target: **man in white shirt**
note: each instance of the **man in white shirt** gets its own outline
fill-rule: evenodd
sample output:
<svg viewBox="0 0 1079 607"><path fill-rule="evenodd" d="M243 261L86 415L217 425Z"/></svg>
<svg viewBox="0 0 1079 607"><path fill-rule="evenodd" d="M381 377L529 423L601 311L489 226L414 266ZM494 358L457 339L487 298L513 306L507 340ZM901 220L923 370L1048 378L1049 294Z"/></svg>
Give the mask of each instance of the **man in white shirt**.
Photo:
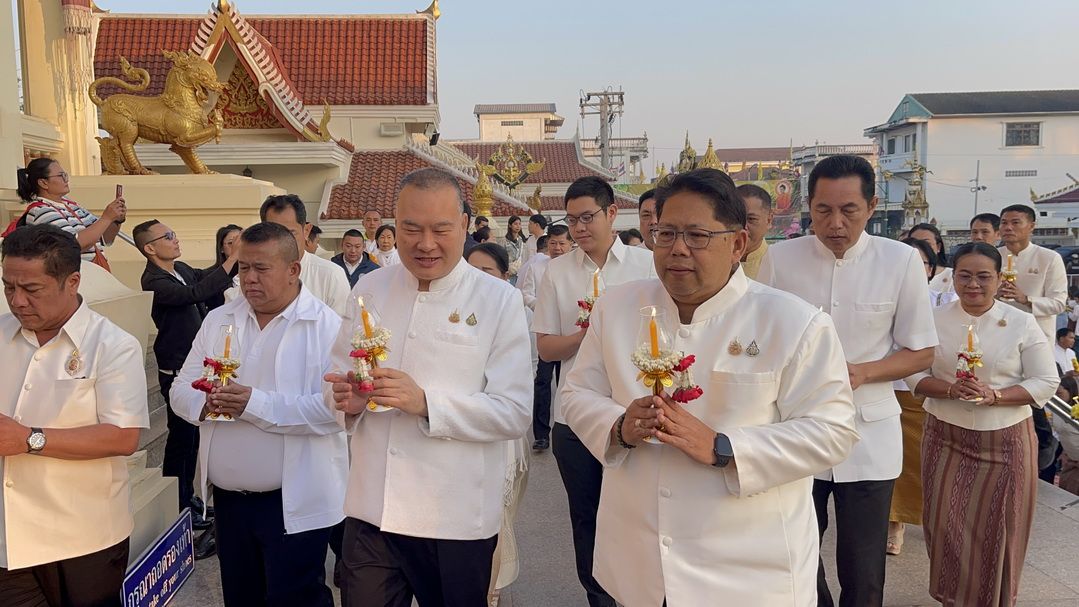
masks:
<svg viewBox="0 0 1079 607"><path fill-rule="evenodd" d="M649 189L638 197L639 206L638 209L639 229L643 239L642 243L636 246L650 250L654 249L650 230L656 226L656 210L655 189Z"/></svg>
<svg viewBox="0 0 1079 607"><path fill-rule="evenodd" d="M10 313L0 315L0 387L0 469L4 478L0 498L0 605L17 607L45 605L118 605L129 555L129 537L133 528L126 457L138 448L140 429L149 427L143 351L136 339L88 308L79 295L81 252L75 237L51 225L20 227L2 241L3 286Z"/></svg>
<svg viewBox="0 0 1079 607"><path fill-rule="evenodd" d="M297 241L282 225L264 222L243 231L238 263L242 296L208 313L171 391L172 406L177 414L200 427L199 464L203 489L212 483L216 517L216 534L225 606L249 605L256 596L258 604L332 606L333 598L325 582L326 552L332 526L341 522L348 463L344 433L334 410L323 399L321 377L330 370L330 349L341 322L336 313L301 286ZM240 361L236 379L224 385L215 381L209 395L191 385L202 376L205 358L225 355ZM232 416L232 422L206 419L211 414ZM235 328L230 338L222 335L226 325Z"/></svg>
<svg viewBox="0 0 1079 607"><path fill-rule="evenodd" d="M545 234L548 224L547 218L541 214L533 214L529 219L528 226L529 236L526 240L523 248L521 258L522 262L521 271L523 271L524 267L537 252L538 239Z"/></svg>
<svg viewBox="0 0 1079 607"><path fill-rule="evenodd" d="M1001 237L1004 246L998 249L1004 259L1005 270L1011 269L1017 274L1014 282L1003 281L998 297L1003 301L1034 315L1047 338L1053 339L1056 327L1056 317L1064 311L1067 298L1067 277L1062 258L1057 252L1031 243L1031 236L1035 227L1035 211L1027 205L1018 204L1003 208L1001 215Z"/></svg>
<svg viewBox="0 0 1079 607"><path fill-rule="evenodd" d="M367 253L374 255L377 254L378 249L376 235L377 229L382 225L381 216L378 210L373 209L365 211L363 215L364 238L366 243L365 248Z"/></svg>
<svg viewBox="0 0 1079 607"><path fill-rule="evenodd" d="M518 275L515 287L522 292L525 304L529 308L534 310L537 284L537 274L541 278L546 269L546 264L551 260L547 253L547 235L542 235L535 239L536 251L527 263L523 265Z"/></svg>
<svg viewBox="0 0 1079 607"><path fill-rule="evenodd" d="M1064 374L1075 374L1077 358L1074 348L1075 344L1075 332L1065 327L1057 330L1056 337L1056 341L1054 345L1054 359Z"/></svg>
<svg viewBox="0 0 1079 607"><path fill-rule="evenodd" d="M286 228L298 242L299 263L301 267L300 282L318 299L335 311L339 316L344 314L349 291L348 278L342 275L340 267L330 261L306 252L302 246L312 225L306 222L306 208L299 196L288 194L267 197L260 209L260 221L279 224Z"/></svg>
<svg viewBox="0 0 1079 607"><path fill-rule="evenodd" d="M652 255L648 250L624 245L613 233L612 228L617 215L612 188L608 182L599 177L585 177L575 181L565 193L566 221L577 249L549 263L538 293L533 325L541 360L562 361L563 366L558 385L560 391L587 330L578 326L579 301L592 294L596 283L601 289L654 276ZM592 565L596 519L602 476L602 466L588 451L566 423L559 409L560 396L556 394L552 407L553 427L553 449L567 494L573 530L578 578L585 589L590 606L614 606L614 601L592 576Z"/></svg>
<svg viewBox="0 0 1079 607"><path fill-rule="evenodd" d="M769 193L758 185L749 183L738 186L738 191L744 201L747 211L747 220L746 229L749 236L749 242L741 260L742 268L748 278L756 280L759 272L760 265L769 247L766 236L772 225L774 214L772 207L772 199Z"/></svg>
<svg viewBox="0 0 1079 607"><path fill-rule="evenodd" d="M615 287L600 299L563 393L565 417L594 456L605 465L599 512L595 569L598 580L624 605L709 605L721 596L723 604L786 607L816 605L818 538L811 495L812 475L842 461L856 440L853 399L841 344L829 317L794 296L748 280L738 263L747 244L746 211L730 177L715 169L702 169L680 174L658 190L655 262L659 278ZM626 361L639 344L637 329L649 307L657 312L656 350L696 356L693 368L704 392L699 399L679 405L667 389L657 398L640 380L637 368ZM644 444L644 438L659 438L663 446Z"/></svg>
<svg viewBox="0 0 1079 607"><path fill-rule="evenodd" d="M861 157L837 155L817 163L809 178L809 202L814 236L772 244L762 263L757 280L799 296L813 306L831 315L844 349L857 411L856 428L861 438L845 461L816 476L813 492L821 536L828 525L828 497L835 499L837 542L836 562L841 589L839 604L844 607L871 607L883 604L888 519L893 485L902 468L901 410L891 383L929 367L937 341L923 264L917 249L892 240L866 234L864 230L877 205L874 169ZM818 581L820 607L834 605L821 560Z"/></svg>
<svg viewBox="0 0 1079 607"><path fill-rule="evenodd" d="M363 308L352 306L334 346L333 362L336 372L326 376L328 400L336 403L351 431L352 465L345 507L346 517L342 559L342 605L346 607L409 607L414 595L419 604L470 607L485 605L492 572L492 558L502 520L504 479L507 462L505 442L523 437L529 423L530 357L525 311L520 296L509 283L475 269L461 258L468 221L459 184L453 175L436 168L422 168L403 177L395 214L401 263L361 277L352 293L363 300ZM352 339L366 329L363 321L390 332L387 355L372 372L373 386L364 386L342 371L353 368Z"/></svg>

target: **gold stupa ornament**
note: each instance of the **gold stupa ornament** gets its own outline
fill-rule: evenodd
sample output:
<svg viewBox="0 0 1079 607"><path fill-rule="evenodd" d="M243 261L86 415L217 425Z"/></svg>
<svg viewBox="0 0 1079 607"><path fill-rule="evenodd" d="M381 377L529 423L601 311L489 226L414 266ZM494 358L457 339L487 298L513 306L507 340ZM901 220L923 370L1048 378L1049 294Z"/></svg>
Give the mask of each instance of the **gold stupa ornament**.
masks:
<svg viewBox="0 0 1079 607"><path fill-rule="evenodd" d="M531 154L521 145L514 143L512 135L508 135L505 143L501 144L491 156L488 163L494 170L492 176L501 183L513 190L529 177L541 171L545 165L545 160L535 161Z"/></svg>
<svg viewBox="0 0 1079 607"><path fill-rule="evenodd" d="M696 152L690 143L689 135L687 130L686 135L684 148L679 156L679 162L677 166L677 172L682 173L692 170L696 167Z"/></svg>
<svg viewBox="0 0 1079 607"><path fill-rule="evenodd" d="M722 170L722 164L719 160L715 152L712 139L709 138L706 151L702 159L697 164L697 168L707 168L719 170Z"/></svg>
<svg viewBox="0 0 1079 607"><path fill-rule="evenodd" d="M476 215L490 218L492 214L493 200L493 196L494 190L489 178L494 171L494 167L481 163L477 160L475 165L477 172L476 184L473 188L473 210Z"/></svg>

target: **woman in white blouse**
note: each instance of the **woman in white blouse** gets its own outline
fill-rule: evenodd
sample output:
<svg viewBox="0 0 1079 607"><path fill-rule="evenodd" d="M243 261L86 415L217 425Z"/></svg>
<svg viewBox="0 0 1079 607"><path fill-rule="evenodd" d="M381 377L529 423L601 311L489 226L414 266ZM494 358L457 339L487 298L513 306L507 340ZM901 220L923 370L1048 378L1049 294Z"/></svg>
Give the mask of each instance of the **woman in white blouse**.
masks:
<svg viewBox="0 0 1079 607"><path fill-rule="evenodd" d="M939 339L931 369L909 379L913 392L927 397L924 406L927 413L921 454L924 503L923 523L930 560L930 594L945 605L1003 606L1014 605L1033 517L1037 482L1037 446L1029 405L1039 406L1053 396L1059 382L1051 347L1032 315L993 299L1001 282L1001 256L994 248L981 242L962 245L953 256L954 284L960 300L933 310ZM978 340L975 347L983 352L982 366L973 367L976 378L957 379L957 352L967 349L970 326Z"/></svg>
<svg viewBox="0 0 1079 607"><path fill-rule="evenodd" d="M376 254L376 261L380 267L386 267L400 263L400 258L396 246L396 235L395 228L390 225L382 225L376 230L375 240L377 244Z"/></svg>

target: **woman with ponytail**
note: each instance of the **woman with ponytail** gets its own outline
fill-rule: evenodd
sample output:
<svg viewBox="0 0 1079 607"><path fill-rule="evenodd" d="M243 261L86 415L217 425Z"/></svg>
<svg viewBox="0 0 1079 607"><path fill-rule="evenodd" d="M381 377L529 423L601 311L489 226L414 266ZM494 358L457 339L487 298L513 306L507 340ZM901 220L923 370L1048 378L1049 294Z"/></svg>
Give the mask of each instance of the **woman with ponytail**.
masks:
<svg viewBox="0 0 1079 607"><path fill-rule="evenodd" d="M112 243L126 217L126 203L120 195L108 205L100 218L91 213L66 196L70 190L68 175L58 161L48 158L38 158L31 161L25 169L18 169L18 196L28 204L26 210L13 227L25 225L50 224L74 235L79 244L84 261L92 261L107 268L101 245Z"/></svg>

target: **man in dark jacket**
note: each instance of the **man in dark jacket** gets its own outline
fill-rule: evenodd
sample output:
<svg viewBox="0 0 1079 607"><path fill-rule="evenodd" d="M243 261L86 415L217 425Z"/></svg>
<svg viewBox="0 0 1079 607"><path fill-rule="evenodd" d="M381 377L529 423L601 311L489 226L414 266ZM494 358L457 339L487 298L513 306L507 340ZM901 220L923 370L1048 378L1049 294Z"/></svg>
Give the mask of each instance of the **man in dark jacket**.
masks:
<svg viewBox="0 0 1079 607"><path fill-rule="evenodd" d="M350 288L354 287L360 276L379 268L378 264L372 259L365 249L364 237L360 231L355 229L348 229L343 236L341 246L342 252L329 260L343 268L349 283Z"/></svg>
<svg viewBox="0 0 1079 607"><path fill-rule="evenodd" d="M159 382L166 405L170 403L169 392L176 375L190 351L194 339L207 313L206 300L219 295L233 284L230 275L236 264L236 252L221 264L206 270L195 269L180 261L181 251L178 236L165 225L153 219L135 227L133 234L136 245L148 261L141 278L142 289L153 293L152 318L158 331L153 347L159 369ZM177 477L179 484L179 506L181 510L190 505L196 505L193 486L198 451L199 433L197 428L178 416L167 405L167 433L162 474ZM201 508L192 508L196 528L205 528L210 524L202 519Z"/></svg>

